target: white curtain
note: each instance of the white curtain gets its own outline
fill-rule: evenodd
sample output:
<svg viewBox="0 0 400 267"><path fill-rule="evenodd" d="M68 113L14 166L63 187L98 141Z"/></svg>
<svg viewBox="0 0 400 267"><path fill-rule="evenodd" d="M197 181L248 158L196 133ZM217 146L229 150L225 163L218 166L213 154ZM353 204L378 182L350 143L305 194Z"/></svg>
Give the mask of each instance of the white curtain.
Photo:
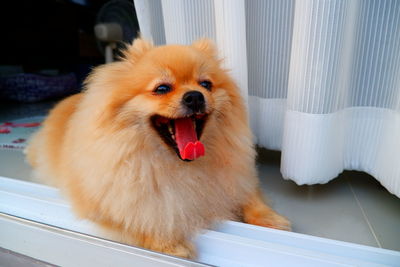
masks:
<svg viewBox="0 0 400 267"><path fill-rule="evenodd" d="M400 0L247 0L134 0L142 35L157 44L172 43L188 44L199 37L208 37L215 40L222 56L226 58L225 63L240 86L244 97L248 102L251 126L259 146L282 151L281 171L284 178L293 180L299 184L325 183L334 178L345 169L364 171L374 176L391 192L400 197Z"/></svg>

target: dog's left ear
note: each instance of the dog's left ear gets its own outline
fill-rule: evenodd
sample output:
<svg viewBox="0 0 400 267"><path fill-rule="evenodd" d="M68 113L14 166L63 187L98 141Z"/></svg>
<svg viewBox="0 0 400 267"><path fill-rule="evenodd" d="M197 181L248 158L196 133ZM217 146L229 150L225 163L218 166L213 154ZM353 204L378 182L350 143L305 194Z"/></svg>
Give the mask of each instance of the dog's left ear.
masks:
<svg viewBox="0 0 400 267"><path fill-rule="evenodd" d="M127 48L123 54L125 59L133 63L135 63L145 54L154 47L152 43L151 42L140 37L139 37L132 42L132 44L127 46Z"/></svg>
<svg viewBox="0 0 400 267"><path fill-rule="evenodd" d="M202 52L207 54L212 57L217 58L217 50L215 44L212 40L204 38L202 39L200 39L192 43L192 47L193 47L201 51Z"/></svg>

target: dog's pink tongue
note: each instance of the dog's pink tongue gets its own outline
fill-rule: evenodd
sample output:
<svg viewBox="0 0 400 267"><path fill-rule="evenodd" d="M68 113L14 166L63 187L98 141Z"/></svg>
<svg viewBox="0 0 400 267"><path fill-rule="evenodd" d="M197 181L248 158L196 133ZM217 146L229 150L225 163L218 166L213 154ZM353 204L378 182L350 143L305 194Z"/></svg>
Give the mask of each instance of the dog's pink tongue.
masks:
<svg viewBox="0 0 400 267"><path fill-rule="evenodd" d="M186 159L193 160L202 156L204 156L205 152L204 145L199 141L197 139L196 133L194 128L194 124L191 118L184 118L175 120L175 137L177 145L182 159Z"/></svg>

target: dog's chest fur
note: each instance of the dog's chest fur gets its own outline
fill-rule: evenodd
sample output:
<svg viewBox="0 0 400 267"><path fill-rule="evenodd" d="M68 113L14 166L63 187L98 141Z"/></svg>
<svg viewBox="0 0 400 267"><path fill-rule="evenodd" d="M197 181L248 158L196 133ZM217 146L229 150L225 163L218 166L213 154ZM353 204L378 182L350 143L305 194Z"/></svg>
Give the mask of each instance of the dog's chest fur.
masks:
<svg viewBox="0 0 400 267"><path fill-rule="evenodd" d="M255 184L251 177L244 177L245 173L231 166L216 168L209 164L215 164L204 159L197 162L180 163L175 166L153 164L149 161L139 160L135 162L126 162L117 172L111 173L114 177L104 177L105 181L102 185L97 181L98 191L96 195L99 198L101 209L105 214L123 225L128 231L148 233L166 238L176 235L183 235L208 226L217 220L224 219L235 219L239 206L250 191L254 189ZM100 214L92 214L92 218ZM85 184L90 187L94 185Z"/></svg>

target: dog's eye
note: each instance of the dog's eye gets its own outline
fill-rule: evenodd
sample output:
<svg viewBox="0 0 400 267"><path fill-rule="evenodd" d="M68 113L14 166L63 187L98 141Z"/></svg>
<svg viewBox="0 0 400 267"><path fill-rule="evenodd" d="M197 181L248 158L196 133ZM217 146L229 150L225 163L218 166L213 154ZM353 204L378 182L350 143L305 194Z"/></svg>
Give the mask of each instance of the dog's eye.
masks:
<svg viewBox="0 0 400 267"><path fill-rule="evenodd" d="M153 92L156 94L165 94L171 91L172 90L170 85L166 84L162 84L157 87L156 88Z"/></svg>
<svg viewBox="0 0 400 267"><path fill-rule="evenodd" d="M201 86L207 89L207 90L211 90L212 88L212 83L210 81L204 80L206 81L200 81L199 84Z"/></svg>

